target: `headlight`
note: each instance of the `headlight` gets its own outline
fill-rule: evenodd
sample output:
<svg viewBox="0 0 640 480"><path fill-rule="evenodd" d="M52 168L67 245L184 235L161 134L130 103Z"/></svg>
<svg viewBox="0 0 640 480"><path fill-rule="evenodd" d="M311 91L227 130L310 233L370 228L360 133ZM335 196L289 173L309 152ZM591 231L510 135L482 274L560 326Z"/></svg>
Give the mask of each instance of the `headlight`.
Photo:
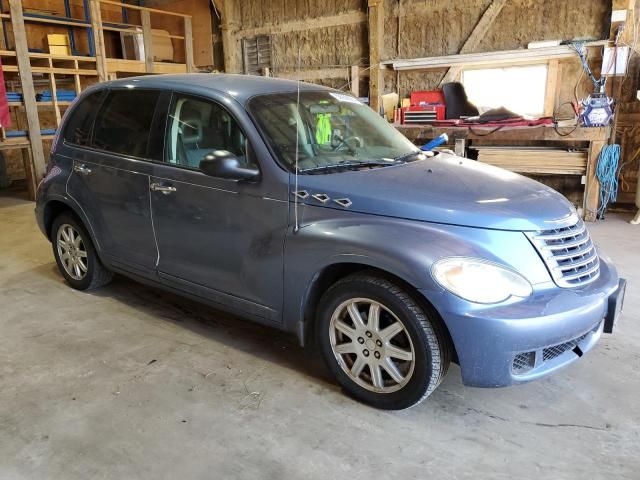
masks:
<svg viewBox="0 0 640 480"><path fill-rule="evenodd" d="M513 296L524 298L532 294L532 287L526 279L514 271L490 262L480 259L460 257L450 257L437 261L432 268L432 275L441 286L452 293L466 300L477 303L488 304L499 303Z"/></svg>

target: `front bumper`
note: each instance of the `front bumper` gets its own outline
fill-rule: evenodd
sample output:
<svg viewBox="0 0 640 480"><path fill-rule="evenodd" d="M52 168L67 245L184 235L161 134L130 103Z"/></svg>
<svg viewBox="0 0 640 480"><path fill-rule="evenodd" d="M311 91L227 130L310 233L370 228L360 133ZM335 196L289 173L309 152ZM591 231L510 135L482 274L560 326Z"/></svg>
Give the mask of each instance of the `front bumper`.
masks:
<svg viewBox="0 0 640 480"><path fill-rule="evenodd" d="M539 378L559 369L578 359L595 345L601 336L609 305L609 298L617 292L619 279L615 268L606 257L601 257L600 275L597 280L585 287L577 289L565 289L553 287L537 291L527 300L496 306L474 305L444 291L434 296L430 291L430 299L441 315L450 332L456 350L464 384L481 387L496 387L526 382Z"/></svg>

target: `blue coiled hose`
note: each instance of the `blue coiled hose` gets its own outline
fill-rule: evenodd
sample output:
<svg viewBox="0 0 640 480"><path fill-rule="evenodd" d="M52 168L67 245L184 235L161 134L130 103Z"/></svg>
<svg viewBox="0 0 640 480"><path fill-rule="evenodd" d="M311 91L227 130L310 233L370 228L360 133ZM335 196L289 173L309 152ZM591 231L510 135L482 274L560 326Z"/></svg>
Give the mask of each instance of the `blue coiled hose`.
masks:
<svg viewBox="0 0 640 480"><path fill-rule="evenodd" d="M620 145L614 144L604 146L600 153L596 171L596 175L600 183L600 205L597 212L599 219L603 216L608 204L616 201L619 185L618 181L620 154L621 150Z"/></svg>

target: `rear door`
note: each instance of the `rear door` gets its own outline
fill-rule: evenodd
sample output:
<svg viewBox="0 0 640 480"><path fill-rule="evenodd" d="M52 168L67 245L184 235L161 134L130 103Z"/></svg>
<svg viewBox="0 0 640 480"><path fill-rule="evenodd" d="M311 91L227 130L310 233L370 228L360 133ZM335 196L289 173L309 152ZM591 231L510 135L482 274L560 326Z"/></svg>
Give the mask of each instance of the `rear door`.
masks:
<svg viewBox="0 0 640 480"><path fill-rule="evenodd" d="M283 247L288 215L288 202L274 198L264 179L252 183L221 179L206 175L199 170L199 161L208 153L215 150L231 151L247 167L257 167L259 162L253 152L244 130L230 111L215 101L174 92L167 124L165 164L158 165L151 180L152 188L151 196L154 223L159 251L158 273L162 276L184 284L191 291L202 291L210 299L257 317L280 322L283 282ZM286 200L286 184L282 184L283 195Z"/></svg>
<svg viewBox="0 0 640 480"><path fill-rule="evenodd" d="M153 166L152 161L162 157L162 137L154 138L154 120L163 123L157 130L161 131L164 125L166 109L162 112L162 95L160 91L131 89L112 89L103 98L92 128L84 145L72 145L67 149L74 161L73 172L68 181L68 191L84 209L92 225L103 254L112 264L143 273L154 272L157 259L157 252L151 219L149 181Z"/></svg>

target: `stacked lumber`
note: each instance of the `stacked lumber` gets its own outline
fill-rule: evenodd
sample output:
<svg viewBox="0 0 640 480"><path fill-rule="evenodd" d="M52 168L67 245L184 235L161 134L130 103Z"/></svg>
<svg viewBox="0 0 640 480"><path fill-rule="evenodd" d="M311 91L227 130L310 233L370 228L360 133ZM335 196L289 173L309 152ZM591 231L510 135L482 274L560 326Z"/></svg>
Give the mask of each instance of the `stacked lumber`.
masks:
<svg viewBox="0 0 640 480"><path fill-rule="evenodd" d="M588 152L584 150L570 150L544 147L474 146L472 148L478 150L478 161L520 173L559 175L584 175L586 171Z"/></svg>

